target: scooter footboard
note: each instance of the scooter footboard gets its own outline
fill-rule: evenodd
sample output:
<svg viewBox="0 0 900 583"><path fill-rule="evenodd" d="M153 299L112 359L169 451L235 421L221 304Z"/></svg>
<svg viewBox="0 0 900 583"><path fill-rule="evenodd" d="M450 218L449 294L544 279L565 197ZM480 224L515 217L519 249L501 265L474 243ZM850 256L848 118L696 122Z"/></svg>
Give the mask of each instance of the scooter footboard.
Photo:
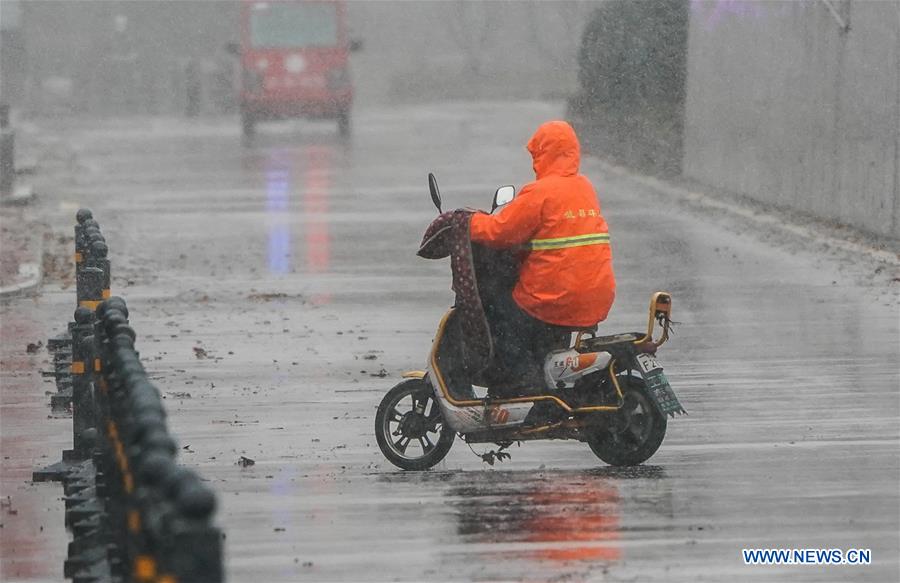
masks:
<svg viewBox="0 0 900 583"><path fill-rule="evenodd" d="M446 421L453 430L460 433L506 428L523 423L534 404L530 402L510 403L498 404L478 398L475 394L465 368L455 335L459 332L453 324L451 309L442 321L435 339L428 367L427 380L431 386Z"/></svg>
<svg viewBox="0 0 900 583"><path fill-rule="evenodd" d="M533 403L489 404L457 406L449 402L438 387L433 387L436 399L445 420L454 431L465 434L475 432L505 428L521 425L534 405ZM429 383L433 376L429 375Z"/></svg>

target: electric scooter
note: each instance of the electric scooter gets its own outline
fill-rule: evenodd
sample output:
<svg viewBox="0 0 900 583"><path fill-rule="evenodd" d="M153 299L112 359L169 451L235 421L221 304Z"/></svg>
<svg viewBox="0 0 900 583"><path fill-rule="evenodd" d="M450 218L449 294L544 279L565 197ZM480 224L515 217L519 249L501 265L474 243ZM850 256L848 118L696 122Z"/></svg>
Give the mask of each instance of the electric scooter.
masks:
<svg viewBox="0 0 900 583"><path fill-rule="evenodd" d="M686 414L668 381L656 352L669 338L671 330L672 295L661 291L651 296L647 331L598 336L596 328L574 329L570 343L548 353L543 361L543 378L529 395L495 399L467 367L461 345L464 340L455 307L448 310L439 323L425 369L403 373L404 380L388 391L379 404L375 419L376 440L383 454L393 465L406 470L425 470L440 462L449 451L457 435L469 444L484 443L498 444L499 449L480 456L489 463L509 457L505 450L515 442L552 439L573 439L587 443L594 455L613 466L634 466L648 460L662 444L666 432L668 415ZM504 270L484 257L498 258L497 251L472 243L478 285L490 287L492 278L509 277L509 269ZM513 200L515 187L504 186L496 190L491 212ZM435 177L428 175L431 198L440 213L441 198Z"/></svg>

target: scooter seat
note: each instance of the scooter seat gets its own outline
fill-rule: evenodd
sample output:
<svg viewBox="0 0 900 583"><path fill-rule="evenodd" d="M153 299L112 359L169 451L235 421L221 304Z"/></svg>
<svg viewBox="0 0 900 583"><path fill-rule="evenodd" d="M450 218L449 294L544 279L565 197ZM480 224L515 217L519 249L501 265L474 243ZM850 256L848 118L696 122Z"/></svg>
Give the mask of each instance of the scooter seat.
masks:
<svg viewBox="0 0 900 583"><path fill-rule="evenodd" d="M590 349L594 351L602 351L612 346L628 342L633 342L643 336L635 333L623 333L609 336L599 336L583 340L583 344Z"/></svg>
<svg viewBox="0 0 900 583"><path fill-rule="evenodd" d="M598 326L594 325L589 327L574 327L568 328L569 332L580 333L588 333L595 334Z"/></svg>

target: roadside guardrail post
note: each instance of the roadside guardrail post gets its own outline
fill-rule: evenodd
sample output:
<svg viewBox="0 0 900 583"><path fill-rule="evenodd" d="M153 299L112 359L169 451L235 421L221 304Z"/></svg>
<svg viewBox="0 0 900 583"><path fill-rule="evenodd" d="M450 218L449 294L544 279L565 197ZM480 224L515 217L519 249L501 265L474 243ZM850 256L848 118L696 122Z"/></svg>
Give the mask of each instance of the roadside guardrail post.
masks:
<svg viewBox="0 0 900 583"><path fill-rule="evenodd" d="M84 266L100 269L102 273L100 285L100 298L105 299L110 298L111 269L110 262L107 257L108 253L108 247L104 240L94 239L90 245L90 252Z"/></svg>
<svg viewBox="0 0 900 583"><path fill-rule="evenodd" d="M59 479L63 483L66 510L65 525L74 534L62 572L76 583L108 581L221 583L224 579L221 530L211 524L216 505L215 494L191 471L178 466L175 459L178 448L166 425L166 413L159 390L151 383L135 349L136 332L129 326L128 309L123 299L109 296L110 268L107 245L89 210L81 209L77 217L75 258L78 307L66 337L57 338L55 360L66 369L55 374L57 381L73 383L73 450L64 453L64 461L34 473L34 480Z"/></svg>
<svg viewBox="0 0 900 583"><path fill-rule="evenodd" d="M99 223L92 217L84 220L81 231L80 247L76 248L78 261L76 267L84 267L89 255L91 251L91 245L94 240L101 240L105 241L101 232Z"/></svg>
<svg viewBox="0 0 900 583"><path fill-rule="evenodd" d="M83 267L77 275L77 298L79 306L94 310L102 299L103 287L103 279L104 275L102 269L95 267Z"/></svg>
<svg viewBox="0 0 900 583"><path fill-rule="evenodd" d="M216 509L216 499L214 494L191 470L179 469L168 476L164 482L165 494L168 499L170 511L164 520L169 534L163 542L164 550L160 554L165 558L161 566L166 574L178 581L191 581L199 583L220 583L225 579L222 567L222 538L220 530L209 524Z"/></svg>
<svg viewBox="0 0 900 583"><path fill-rule="evenodd" d="M177 499L178 518L173 523L173 548L170 558L173 571L179 581L195 581L199 583L220 583L224 580L221 531L209 525L209 520L215 509L215 496L207 489L192 486Z"/></svg>
<svg viewBox="0 0 900 583"><path fill-rule="evenodd" d="M93 395L92 386L92 374L95 360L94 353L93 331L94 313L86 307L80 307L75 310L75 325L72 332L73 336L71 369L73 378L72 390L73 424L73 449L71 453L71 459L84 460L90 458L90 449L93 443L88 443L84 436L86 431L95 427Z"/></svg>
<svg viewBox="0 0 900 583"><path fill-rule="evenodd" d="M92 210L85 208L80 208L76 214L76 224L74 228L75 238L75 246L74 261L77 271L84 259L86 252L86 241L84 233L85 227L85 221L93 219Z"/></svg>

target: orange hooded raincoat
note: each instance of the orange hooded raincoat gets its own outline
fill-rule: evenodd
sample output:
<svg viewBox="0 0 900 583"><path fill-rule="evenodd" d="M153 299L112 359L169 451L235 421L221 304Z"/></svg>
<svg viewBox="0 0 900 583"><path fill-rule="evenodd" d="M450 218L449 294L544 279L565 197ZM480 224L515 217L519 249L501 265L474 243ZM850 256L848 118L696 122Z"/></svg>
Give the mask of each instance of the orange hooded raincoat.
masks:
<svg viewBox="0 0 900 583"><path fill-rule="evenodd" d="M495 215L476 213L471 217L471 240L497 248L523 246L527 251L513 295L514 300L525 312L546 323L571 327L590 327L605 319L614 301L615 283L607 224L601 213L597 196L590 181L579 173L580 147L574 129L565 121L551 121L540 126L526 145L532 156L536 181L524 186L516 198Z"/></svg>

